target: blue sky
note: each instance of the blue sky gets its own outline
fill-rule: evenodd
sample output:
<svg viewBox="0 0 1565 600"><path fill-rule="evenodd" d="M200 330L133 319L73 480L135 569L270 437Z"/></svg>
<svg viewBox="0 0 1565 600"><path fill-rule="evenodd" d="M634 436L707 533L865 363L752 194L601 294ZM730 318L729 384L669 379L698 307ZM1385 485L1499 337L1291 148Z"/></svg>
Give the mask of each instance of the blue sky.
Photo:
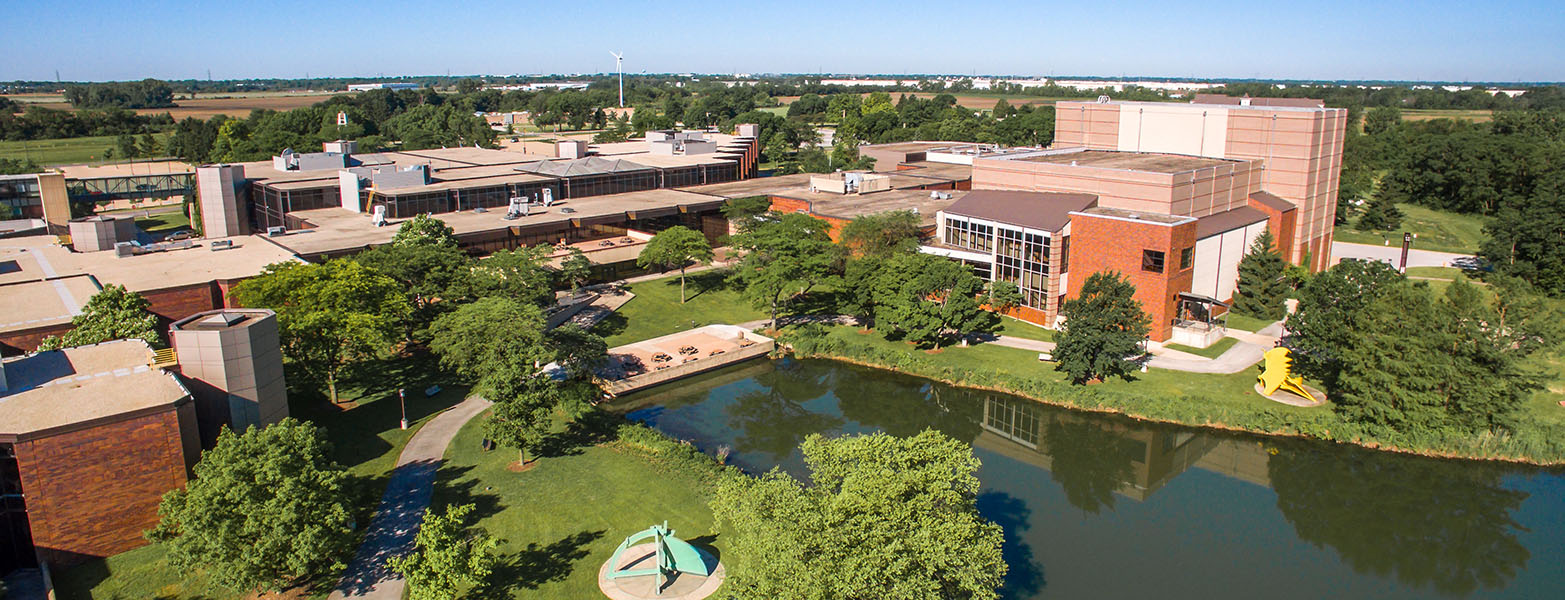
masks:
<svg viewBox="0 0 1565 600"><path fill-rule="evenodd" d="M1077 0L1072 2L884 1L680 2L534 2L475 0L457 3L385 1L246 1L231 11L193 0L148 0L139 2L6 0L0 20L0 81L54 79L56 68L65 80L204 78L209 68L214 78L596 72L613 71L609 50L625 51L627 72L702 72L991 73L1043 75L1530 81L1565 81L1565 10L1557 0L1382 2L1373 1L1259 2Z"/></svg>

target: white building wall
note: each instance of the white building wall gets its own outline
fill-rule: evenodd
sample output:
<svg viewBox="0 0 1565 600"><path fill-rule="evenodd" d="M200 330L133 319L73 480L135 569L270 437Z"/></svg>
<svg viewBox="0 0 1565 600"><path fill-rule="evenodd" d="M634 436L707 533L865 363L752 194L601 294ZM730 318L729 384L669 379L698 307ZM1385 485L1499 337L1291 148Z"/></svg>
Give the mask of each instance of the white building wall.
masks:
<svg viewBox="0 0 1565 600"><path fill-rule="evenodd" d="M1262 221L1247 226L1198 240L1196 246L1195 267L1192 284L1192 293L1227 301L1231 299L1236 289L1239 263L1255 239L1265 230L1267 223Z"/></svg>
<svg viewBox="0 0 1565 600"><path fill-rule="evenodd" d="M1118 149L1124 151L1169 153L1220 158L1225 158L1228 110L1209 106L1173 104L1166 106L1151 106L1139 104L1124 104L1121 108Z"/></svg>

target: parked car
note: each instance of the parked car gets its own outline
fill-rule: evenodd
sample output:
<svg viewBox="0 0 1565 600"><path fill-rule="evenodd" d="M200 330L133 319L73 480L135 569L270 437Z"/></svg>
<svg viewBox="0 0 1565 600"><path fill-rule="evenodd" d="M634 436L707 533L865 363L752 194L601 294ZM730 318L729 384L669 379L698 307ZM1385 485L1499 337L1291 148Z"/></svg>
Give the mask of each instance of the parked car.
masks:
<svg viewBox="0 0 1565 600"><path fill-rule="evenodd" d="M196 238L196 234L191 230L182 230L173 233L165 237L163 241L175 241L188 240Z"/></svg>

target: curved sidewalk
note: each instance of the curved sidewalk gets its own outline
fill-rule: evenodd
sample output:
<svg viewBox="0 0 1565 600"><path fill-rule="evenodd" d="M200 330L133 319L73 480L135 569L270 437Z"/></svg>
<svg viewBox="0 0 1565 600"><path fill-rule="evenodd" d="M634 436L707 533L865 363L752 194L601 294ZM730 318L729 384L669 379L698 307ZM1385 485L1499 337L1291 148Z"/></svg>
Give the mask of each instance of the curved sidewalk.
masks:
<svg viewBox="0 0 1565 600"><path fill-rule="evenodd" d="M402 600L406 582L384 566L387 560L408 551L430 501L436 473L446 449L463 425L492 404L475 394L433 418L414 434L402 451L364 539L338 585L328 597L332 600L351 598L378 598L388 600Z"/></svg>

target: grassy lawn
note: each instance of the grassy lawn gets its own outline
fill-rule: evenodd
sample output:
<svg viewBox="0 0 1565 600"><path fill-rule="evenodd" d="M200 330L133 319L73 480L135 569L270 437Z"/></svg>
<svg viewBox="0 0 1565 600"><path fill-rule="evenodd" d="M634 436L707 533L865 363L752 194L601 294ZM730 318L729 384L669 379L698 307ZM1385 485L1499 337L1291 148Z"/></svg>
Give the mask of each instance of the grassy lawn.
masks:
<svg viewBox="0 0 1565 600"><path fill-rule="evenodd" d="M1207 348L1199 348L1178 344L1165 344L1165 348L1208 358L1216 358L1221 355L1238 342L1237 338L1225 337Z"/></svg>
<svg viewBox="0 0 1565 600"><path fill-rule="evenodd" d="M1051 342L1055 341L1055 331L1040 326L1007 316L1001 316L1001 329L997 333L1001 335L1034 340Z"/></svg>
<svg viewBox="0 0 1565 600"><path fill-rule="evenodd" d="M1364 244L1400 246L1404 233L1414 233L1417 237L1412 244L1415 249L1469 254L1476 253L1485 237L1482 230L1485 223L1484 217L1439 211L1411 204L1398 204L1404 215L1401 228L1391 232L1371 231L1359 231L1350 225L1338 226L1333 236L1336 241Z"/></svg>
<svg viewBox="0 0 1565 600"><path fill-rule="evenodd" d="M638 447L619 440L562 449L538 459L528 471L515 473L507 467L517 459L514 450L481 451L482 428L480 416L464 427L448 450L435 495L434 506L475 503L482 527L505 541L500 547L501 561L490 580L497 597L597 600L603 597L596 584L599 569L625 537L666 520L681 539L707 544L722 537L715 529L705 485L695 476L677 469L663 468Z"/></svg>
<svg viewBox="0 0 1565 600"><path fill-rule="evenodd" d="M728 269L714 269L688 275L686 283L687 302L680 304L680 282L677 274L671 277L632 284L628 288L636 296L617 311L594 327L594 331L604 336L610 347L626 344L710 324L735 324L769 318L767 312L757 309L741 295L738 286L727 283ZM794 314L809 314L834 311L833 290L818 287L805 297L797 299Z"/></svg>
<svg viewBox="0 0 1565 600"><path fill-rule="evenodd" d="M1463 274L1462 270L1454 267L1409 267L1406 271L1407 277L1418 277L1434 279L1450 280L1454 280L1457 276Z"/></svg>
<svg viewBox="0 0 1565 600"><path fill-rule="evenodd" d="M757 109L758 111L771 113L781 117L786 117L788 108L785 104L784 106L770 107L762 107Z"/></svg>
<svg viewBox="0 0 1565 600"><path fill-rule="evenodd" d="M31 160L41 166L92 162L103 160L103 153L105 149L116 147L117 136L90 136L86 137L28 141L0 141L0 158L19 160ZM158 133L153 135L161 142L165 142L170 134Z"/></svg>
<svg viewBox="0 0 1565 600"><path fill-rule="evenodd" d="M424 423L465 396L465 389L448 385L434 397L426 397L422 390L440 380L431 358L422 356L370 363L360 368L350 380L338 386L346 403L336 407L327 402L317 390L290 389L290 412L293 417L312 422L324 429L332 444L333 458L345 466L355 478L357 522L367 526L397 457L409 439ZM155 544L53 573L61 600L116 598L200 598L214 600L246 597L215 585L199 573L185 578L168 563L164 546ZM410 429L400 430L400 412L393 381L408 382L407 411ZM310 597L325 597L325 589Z"/></svg>
<svg viewBox="0 0 1565 600"><path fill-rule="evenodd" d="M136 226L149 233L171 232L190 228L190 219L181 209L168 212L136 218Z"/></svg>
<svg viewBox="0 0 1565 600"><path fill-rule="evenodd" d="M1252 332L1256 332L1270 325L1273 321L1251 317L1230 312L1226 318L1227 327Z"/></svg>

